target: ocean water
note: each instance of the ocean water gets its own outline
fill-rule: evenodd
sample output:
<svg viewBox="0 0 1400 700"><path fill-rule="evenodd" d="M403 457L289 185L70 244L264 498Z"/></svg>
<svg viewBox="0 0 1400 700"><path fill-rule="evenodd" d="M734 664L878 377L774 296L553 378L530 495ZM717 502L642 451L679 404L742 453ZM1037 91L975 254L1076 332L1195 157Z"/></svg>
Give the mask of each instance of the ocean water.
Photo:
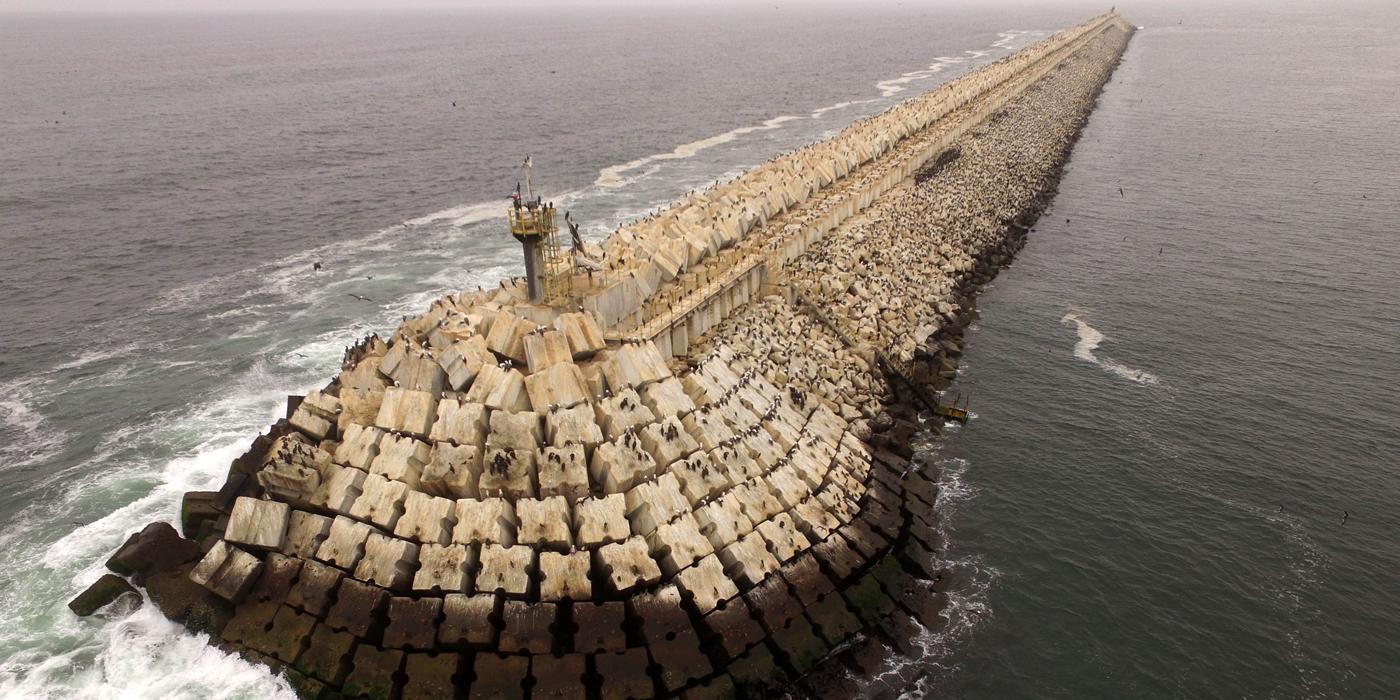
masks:
<svg viewBox="0 0 1400 700"><path fill-rule="evenodd" d="M107 554L144 522L176 518L181 492L220 484L228 463L282 408L284 397L325 383L347 345L368 331L384 332L440 294L521 272L517 251L496 217L528 152L539 184L597 236L696 187L739 172L1102 10L1098 5L779 5L750 7L528 9L451 14L0 16L0 522L0 695L19 697L268 697L287 691L276 679L206 646L150 609L79 621L63 604L100 574ZM1158 5L1124 9L1140 31L1075 154L1054 209L984 298L957 389L972 394L976 420L927 450L948 468L945 504L959 583L949 629L929 636L920 682L901 691L961 696L1390 696L1400 689L1396 652L1400 419L1396 412L1397 272L1397 19L1385 3L1332 9Z"/></svg>

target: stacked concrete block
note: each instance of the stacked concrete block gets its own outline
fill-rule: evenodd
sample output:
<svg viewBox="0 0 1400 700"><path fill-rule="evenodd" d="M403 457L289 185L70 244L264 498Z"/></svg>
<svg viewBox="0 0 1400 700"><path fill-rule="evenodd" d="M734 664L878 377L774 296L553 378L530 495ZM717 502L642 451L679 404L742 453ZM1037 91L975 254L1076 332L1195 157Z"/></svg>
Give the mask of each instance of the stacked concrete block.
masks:
<svg viewBox="0 0 1400 700"><path fill-rule="evenodd" d="M371 532L364 542L364 552L356 566L354 573L356 579L393 591L408 591L418 564L419 544L376 532Z"/></svg>
<svg viewBox="0 0 1400 700"><path fill-rule="evenodd" d="M480 371L482 367L495 364L496 360L487 348L485 338L479 335L472 335L462 339L456 340L439 352L437 359L445 374L446 386L453 391L463 391L467 389Z"/></svg>
<svg viewBox="0 0 1400 700"><path fill-rule="evenodd" d="M600 498L585 498L574 503L573 520L575 540L579 546L591 548L625 540L630 537L631 532L626 515L627 511L625 496L619 492Z"/></svg>
<svg viewBox="0 0 1400 700"><path fill-rule="evenodd" d="M696 406L694 402L686 392L680 380L674 377L667 377L661 380L645 385L640 391L641 400L657 418L664 418L674 416L684 416L694 410Z"/></svg>
<svg viewBox="0 0 1400 700"><path fill-rule="evenodd" d="M707 453L697 450L686 458L672 463L669 472L676 477L682 492L695 508L703 502L721 494L733 486L728 470L716 466Z"/></svg>
<svg viewBox="0 0 1400 700"><path fill-rule="evenodd" d="M335 435L339 415L341 411L339 398L318 391L313 391L303 398L299 406L289 418L289 425L318 441Z"/></svg>
<svg viewBox="0 0 1400 700"><path fill-rule="evenodd" d="M596 421L593 407L588 404L581 404L568 408L558 408L549 410L545 415L546 435L549 444L558 447L574 444L582 445L589 454L595 446L604 441L603 433Z"/></svg>
<svg viewBox="0 0 1400 700"><path fill-rule="evenodd" d="M703 407L683 417L682 423L688 432L701 448L709 452L717 449L736 437L733 429L727 424L719 413L710 411Z"/></svg>
<svg viewBox="0 0 1400 700"><path fill-rule="evenodd" d="M430 444L408 436L385 435L381 440L378 453L370 464L369 473L401 482L411 488L418 488L423 469L432 459L432 449Z"/></svg>
<svg viewBox="0 0 1400 700"><path fill-rule="evenodd" d="M568 407L588 401L590 394L587 387L587 381L579 368L570 362L559 363L525 377L526 389L531 405L545 410L556 407Z"/></svg>
<svg viewBox="0 0 1400 700"><path fill-rule="evenodd" d="M567 337L556 329L526 336L523 342L528 368L532 376L556 365L563 364L572 364L572 355Z"/></svg>
<svg viewBox="0 0 1400 700"><path fill-rule="evenodd" d="M694 517L688 512L671 521L657 526L654 531L646 535L653 556L667 576L673 576L701 558L714 552L713 547L705 535L700 532L700 528Z"/></svg>
<svg viewBox="0 0 1400 700"><path fill-rule="evenodd" d="M660 581L661 573L656 561L650 556L650 549L645 539L639 536L633 536L621 542L615 542L603 546L593 551L594 570L600 573L604 578L609 590L615 594L624 594L640 588L648 587Z"/></svg>
<svg viewBox="0 0 1400 700"><path fill-rule="evenodd" d="M490 432L485 443L488 448L512 448L520 450L532 450L543 443L543 428L540 415L534 412L524 412L514 413L503 411L493 411L490 417Z"/></svg>
<svg viewBox="0 0 1400 700"><path fill-rule="evenodd" d="M478 485L478 492L484 496L503 496L514 499L536 497L536 468L537 451L532 447L523 448L503 447L488 447L484 456L482 472Z"/></svg>
<svg viewBox="0 0 1400 700"><path fill-rule="evenodd" d="M486 345L491 351L524 367L527 361L524 343L526 337L535 331L535 324L508 311L502 310L496 314L490 325L490 330L486 337Z"/></svg>
<svg viewBox="0 0 1400 700"><path fill-rule="evenodd" d="M412 491L407 494L404 504L404 511L395 526L393 532L395 536L423 544L445 544L450 542L455 523L455 502L451 499L431 495L418 491Z"/></svg>
<svg viewBox="0 0 1400 700"><path fill-rule="evenodd" d="M352 507L362 493L367 473L359 469L332 465L310 500L314 506L343 514L349 514Z"/></svg>
<svg viewBox="0 0 1400 700"><path fill-rule="evenodd" d="M799 554L807 550L811 544L796 525L788 513L782 513L769 520L758 524L755 529L763 538L767 544L768 550L778 562L783 563L790 561Z"/></svg>
<svg viewBox="0 0 1400 700"><path fill-rule="evenodd" d="M479 447L483 445L488 426L488 409L482 404L448 398L444 398L438 402L436 419L429 435L430 440L460 445L471 445Z"/></svg>
<svg viewBox="0 0 1400 700"><path fill-rule="evenodd" d="M515 502L518 525L517 542L538 549L569 550L573 545L571 526L572 521L569 501L562 496L553 496L541 500L533 499L522 499Z"/></svg>
<svg viewBox="0 0 1400 700"><path fill-rule="evenodd" d="M534 576L536 551L528 546L508 546L496 544L486 544L481 547L479 557L479 569L476 581L476 590L483 592L499 592L512 597L524 597L529 591L531 581Z"/></svg>
<svg viewBox="0 0 1400 700"><path fill-rule="evenodd" d="M257 550L280 550L284 546L291 509L288 504L240 496L235 502L223 538L230 543Z"/></svg>
<svg viewBox="0 0 1400 700"><path fill-rule="evenodd" d="M371 526L344 516L337 516L332 522L330 530L315 553L315 559L346 571L353 571L363 555L365 543L371 533L378 532Z"/></svg>
<svg viewBox="0 0 1400 700"><path fill-rule="evenodd" d="M388 479L380 475L370 474L365 477L361 494L350 508L349 516L370 523L386 531L392 531L403 512L405 501L410 490L406 483Z"/></svg>
<svg viewBox="0 0 1400 700"><path fill-rule="evenodd" d="M287 528L283 546L281 550L282 554L304 560L313 558L317 549L329 534L332 520L325 516L298 510L294 510L289 513Z"/></svg>
<svg viewBox="0 0 1400 700"><path fill-rule="evenodd" d="M673 416L646 426L638 433L644 448L649 452L660 469L666 469L674 462L700 449L700 445L690 435L677 418Z"/></svg>
<svg viewBox="0 0 1400 700"><path fill-rule="evenodd" d="M374 422L375 425L386 430L422 436L428 436L436 417L437 395L426 391L419 391L397 387L390 387L385 390L383 399Z"/></svg>
<svg viewBox="0 0 1400 700"><path fill-rule="evenodd" d="M229 601L237 603L252 589L262 571L263 563L256 557L221 540L215 544L193 568L189 575L191 580Z"/></svg>
<svg viewBox="0 0 1400 700"><path fill-rule="evenodd" d="M413 579L412 590L421 593L463 593L470 592L472 584L472 573L476 560L476 547L458 544L423 544L419 550L419 567Z"/></svg>
<svg viewBox="0 0 1400 700"><path fill-rule="evenodd" d="M577 360L590 357L605 347L604 333L593 316L585 313L565 313L555 319L554 326L565 338L568 343L572 357Z"/></svg>
<svg viewBox="0 0 1400 700"><path fill-rule="evenodd" d="M632 532L643 535L648 535L662 525L690 511L690 502L682 495L678 479L675 475L668 472L653 480L637 484L626 492L627 519L630 523Z"/></svg>
<svg viewBox="0 0 1400 700"><path fill-rule="evenodd" d="M476 497L483 466L481 449L474 445L455 445L445 442L439 442L432 448L430 460L423 470L419 480L419 488L432 495L450 498Z"/></svg>
<svg viewBox="0 0 1400 700"><path fill-rule="evenodd" d="M592 585L590 577L591 555L586 549L567 553L548 551L540 552L539 559L540 599L552 602L570 600L586 601L592 599Z"/></svg>
<svg viewBox="0 0 1400 700"><path fill-rule="evenodd" d="M644 450L639 439L631 433L624 433L620 438L600 445L595 449L590 464L590 475L594 484L600 485L606 493L618 493L623 492L655 475L658 469L652 456Z"/></svg>
<svg viewBox="0 0 1400 700"><path fill-rule="evenodd" d="M712 501L696 509L693 514L701 531L709 540L716 551L725 548L753 529L753 522L744 512L737 496L731 491L720 498Z"/></svg>
<svg viewBox="0 0 1400 700"><path fill-rule="evenodd" d="M656 417L641 400L635 390L628 388L617 392L612 396L597 402L595 408L597 422L606 433L609 439L615 440L627 432L638 429L656 420Z"/></svg>
<svg viewBox="0 0 1400 700"><path fill-rule="evenodd" d="M455 509L455 522L452 541L459 544L493 544L512 545L516 543L517 521L514 506L510 501L502 498L492 498L474 499L458 499Z"/></svg>
<svg viewBox="0 0 1400 700"><path fill-rule="evenodd" d="M470 403L484 404L487 408L512 412L529 411L531 406L525 387L524 376L519 370L497 365L484 365L466 395L465 400Z"/></svg>
<svg viewBox="0 0 1400 700"><path fill-rule="evenodd" d="M372 462L379 453L379 445L385 434L383 430L375 427L356 424L349 424L344 432L334 455L335 462L368 471Z"/></svg>
<svg viewBox="0 0 1400 700"><path fill-rule="evenodd" d="M580 444L571 444L563 447L547 447L541 450L539 456L537 475L541 497L562 496L571 501L582 499L589 494L588 467L585 447Z"/></svg>

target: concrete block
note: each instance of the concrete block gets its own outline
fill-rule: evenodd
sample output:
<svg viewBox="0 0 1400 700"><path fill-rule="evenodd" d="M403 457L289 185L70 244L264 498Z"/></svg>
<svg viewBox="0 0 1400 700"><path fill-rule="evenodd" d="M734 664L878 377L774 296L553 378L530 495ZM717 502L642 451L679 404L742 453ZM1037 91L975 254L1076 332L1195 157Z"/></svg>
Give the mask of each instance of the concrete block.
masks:
<svg viewBox="0 0 1400 700"><path fill-rule="evenodd" d="M413 592L437 594L452 592L459 593L469 592L472 580L471 573L476 561L475 548L464 545L450 545L424 544L419 551L419 568L414 577L412 588Z"/></svg>
<svg viewBox="0 0 1400 700"><path fill-rule="evenodd" d="M493 544L482 545L479 557L480 566L476 582L476 590L480 592L500 592L513 597L523 597L528 593L531 579L535 569L535 550L525 546L505 546Z"/></svg>
<svg viewBox="0 0 1400 700"><path fill-rule="evenodd" d="M453 532L453 542L460 544L492 544L513 545L516 541L517 522L514 507L510 501L502 498L486 498L482 499L459 499L456 503L456 526Z"/></svg>
<svg viewBox="0 0 1400 700"><path fill-rule="evenodd" d="M320 545L329 534L331 526L331 519L324 516L297 510L292 510L289 515L286 534L281 551L284 555L305 559L311 559Z"/></svg>
<svg viewBox="0 0 1400 700"><path fill-rule="evenodd" d="M412 491L407 494L404 504L404 513L399 519L394 529L394 536L424 544L448 544L451 540L451 535L455 525L455 502L451 499L434 496L422 492Z"/></svg>
<svg viewBox="0 0 1400 700"><path fill-rule="evenodd" d="M582 444L572 444L564 447L546 447L541 451L538 466L538 477L541 497L562 496L571 502L586 497L589 493L589 485L586 452Z"/></svg>
<svg viewBox="0 0 1400 700"><path fill-rule="evenodd" d="M657 564L649 554L649 546L641 536L634 536L622 542L617 542L600 547L593 554L595 570L603 575L610 590L614 593L621 594L629 592L639 587L647 587L655 584L661 580L661 572Z"/></svg>
<svg viewBox="0 0 1400 700"><path fill-rule="evenodd" d="M812 496L806 499L790 512L798 528L807 536L809 541L819 541L824 540L842 524L816 497Z"/></svg>
<svg viewBox="0 0 1400 700"><path fill-rule="evenodd" d="M420 653L405 654L404 669L406 680L401 697L410 699L419 698L448 698L457 697L458 687L457 679L463 672L464 657L452 654Z"/></svg>
<svg viewBox="0 0 1400 700"><path fill-rule="evenodd" d="M535 684L531 688L531 700L571 700L578 697L579 689L585 687L588 681L586 658L584 654L575 653L558 656L537 656L532 659L531 674Z"/></svg>
<svg viewBox="0 0 1400 700"><path fill-rule="evenodd" d="M536 657L549 655L554 647L554 631L558 618L558 604L546 602L531 603L515 600L508 600L503 603L502 616L503 624L498 645L501 652L534 654Z"/></svg>
<svg viewBox="0 0 1400 700"><path fill-rule="evenodd" d="M570 525L571 521L569 501L560 495L539 500L527 498L516 501L516 511L519 524L517 536L519 544L532 546L538 549L546 548L564 550L571 549L573 542Z"/></svg>
<svg viewBox="0 0 1400 700"><path fill-rule="evenodd" d="M287 595L286 603L318 617L324 616L330 608L334 593L345 575L339 570L316 561L305 560L302 565L298 578Z"/></svg>
<svg viewBox="0 0 1400 700"><path fill-rule="evenodd" d="M369 535L376 530L369 525L344 516L337 516L332 522L329 534L316 552L315 559L347 571L354 570L363 555L365 543Z"/></svg>
<svg viewBox="0 0 1400 700"><path fill-rule="evenodd" d="M582 445L589 454L594 447L604 441L603 431L596 423L593 406L585 403L571 407L548 410L545 415L546 433L549 444L560 447L571 444Z"/></svg>
<svg viewBox="0 0 1400 700"><path fill-rule="evenodd" d="M654 480L641 483L628 490L626 494L627 518L630 523L632 532L643 535L648 535L662 525L691 510L688 500L682 495L678 481L674 474L667 472Z"/></svg>
<svg viewBox="0 0 1400 700"><path fill-rule="evenodd" d="M812 488L798 476L796 468L790 465L784 465L770 472L765 479L775 496L787 511L794 508L809 496Z"/></svg>
<svg viewBox="0 0 1400 700"><path fill-rule="evenodd" d="M568 343L572 357L576 359L588 357L607 347L602 329L592 315L579 312L562 314L554 320L554 327L563 334Z"/></svg>
<svg viewBox="0 0 1400 700"><path fill-rule="evenodd" d="M373 460L370 467L370 473L401 482L414 489L418 489L423 469L432 458L432 447L428 443L406 436L385 435L381 441L378 455Z"/></svg>
<svg viewBox="0 0 1400 700"><path fill-rule="evenodd" d="M601 680L601 695L606 698L646 698L655 696L653 682L647 671L649 664L647 652L642 648L631 648L623 652L598 654L595 658L597 673Z"/></svg>
<svg viewBox="0 0 1400 700"><path fill-rule="evenodd" d="M715 550L723 549L753 529L753 523L744 513L739 501L731 492L718 500L706 504L694 510L694 516L701 531L710 541Z"/></svg>
<svg viewBox="0 0 1400 700"><path fill-rule="evenodd" d="M738 589L724 572L723 566L716 554L711 553L699 560L696 564L681 571L676 576L676 585L697 610L699 614L704 615L715 609L720 602L730 600L739 594Z"/></svg>
<svg viewBox="0 0 1400 700"><path fill-rule="evenodd" d="M498 355L509 359L523 367L527 361L524 346L524 338L535 331L535 324L506 310L500 310L491 323L490 330L486 337L486 346Z"/></svg>
<svg viewBox="0 0 1400 700"><path fill-rule="evenodd" d="M775 469L784 457L786 453L770 435L756 425L753 430L741 439L741 443L765 473Z"/></svg>
<svg viewBox="0 0 1400 700"><path fill-rule="evenodd" d="M575 652L589 654L622 652L628 646L624 627L626 611L623 601L606 601L598 603L575 602L572 612L576 630L573 647Z"/></svg>
<svg viewBox="0 0 1400 700"><path fill-rule="evenodd" d="M471 445L479 447L483 446L488 424L488 410L483 404L447 398L438 401L436 420L430 432L430 439L437 442L447 442L457 445Z"/></svg>
<svg viewBox="0 0 1400 700"><path fill-rule="evenodd" d="M766 542L757 531L745 535L719 552L720 561L724 564L726 573L732 580L746 587L753 587L779 568L780 564L767 549Z"/></svg>
<svg viewBox="0 0 1400 700"><path fill-rule="evenodd" d="M510 413L503 411L493 411L490 417L490 431L485 444L489 448L513 448L519 450L534 450L543 444L543 430L540 414L533 412Z"/></svg>
<svg viewBox="0 0 1400 700"><path fill-rule="evenodd" d="M592 589L590 577L591 556L589 551L579 550L568 554L546 551L539 554L540 588L540 599L547 601L577 600L584 601L592 599Z"/></svg>
<svg viewBox="0 0 1400 700"><path fill-rule="evenodd" d="M642 403L639 395L632 388L626 388L607 398L603 399L595 404L596 419L610 440L616 440L629 430L637 429L656 420L655 415Z"/></svg>
<svg viewBox="0 0 1400 700"><path fill-rule="evenodd" d="M606 493L620 493L655 475L657 470L655 461L650 454L643 449L640 440L631 433L626 433L616 440L601 444L594 451L590 464L590 473L593 483L601 485Z"/></svg>
<svg viewBox="0 0 1400 700"><path fill-rule="evenodd" d="M712 452L720 448L735 437L734 432L718 413L712 412L703 407L685 416L682 420L682 424L694 440L707 452Z"/></svg>
<svg viewBox="0 0 1400 700"><path fill-rule="evenodd" d="M369 470L371 464L379 451L379 444L385 433L379 428L352 423L348 425L334 454L334 458L337 463L348 465L365 471Z"/></svg>
<svg viewBox="0 0 1400 700"><path fill-rule="evenodd" d="M253 555L229 544L220 539L191 570L189 576L191 580L230 602L237 603L253 588L263 570L263 562Z"/></svg>
<svg viewBox="0 0 1400 700"><path fill-rule="evenodd" d="M673 576L699 559L714 552L712 545L700 531L699 526L693 516L687 513L672 521L658 526L655 530L646 536L653 556L658 562L662 570L669 576Z"/></svg>
<svg viewBox="0 0 1400 700"><path fill-rule="evenodd" d="M589 398L586 379L580 369L569 361L561 364L557 364L525 377L525 386L531 405L541 412L553 407L568 407L586 402Z"/></svg>
<svg viewBox="0 0 1400 700"><path fill-rule="evenodd" d="M364 552L354 572L355 578L393 591L407 591L410 587L418 562L418 544L379 533L373 532L366 538Z"/></svg>
<svg viewBox="0 0 1400 700"><path fill-rule="evenodd" d="M388 591L373 585L364 583L347 577L342 580L337 590L335 600L325 618L326 625L332 629L347 632L362 639L369 637L372 631L381 627L390 596Z"/></svg>
<svg viewBox="0 0 1400 700"><path fill-rule="evenodd" d="M447 375L432 352L426 348L396 341L395 347L402 347L406 350L402 354L394 353L392 347L390 355L386 355L386 362L381 363L380 369L393 379L397 385L405 389L424 392L436 397L441 394L447 383ZM397 363L389 363L391 356L400 359ZM391 364L392 368L386 369L386 365Z"/></svg>
<svg viewBox="0 0 1400 700"><path fill-rule="evenodd" d="M339 399L315 390L304 398L299 406L291 415L288 422L292 427L318 441L335 436L340 405Z"/></svg>
<svg viewBox="0 0 1400 700"><path fill-rule="evenodd" d="M407 597L391 597L387 611L388 623L383 635L383 646L390 648L429 650L434 648L437 635L437 619L441 609L442 599L430 596L418 599Z"/></svg>
<svg viewBox="0 0 1400 700"><path fill-rule="evenodd" d="M525 697L525 684L529 676L530 656L522 655L505 656L494 654L481 653L475 656L473 673L476 680L472 683L467 700L500 700Z"/></svg>
<svg viewBox="0 0 1400 700"><path fill-rule="evenodd" d="M643 448L651 454L659 469L665 469L674 462L700 449L699 445L689 434L678 419L673 416L645 426L639 433Z"/></svg>
<svg viewBox="0 0 1400 700"><path fill-rule="evenodd" d="M579 546L591 548L610 543L623 541L632 535L626 515L626 507L625 496L619 492L600 498L587 498L577 501L574 506L574 524L575 540Z"/></svg>
<svg viewBox="0 0 1400 700"><path fill-rule="evenodd" d="M471 384L483 366L494 365L496 361L487 348L485 338L478 334L454 341L439 353L437 360L445 374L446 385L454 391L462 391Z"/></svg>
<svg viewBox="0 0 1400 700"><path fill-rule="evenodd" d="M439 642L444 645L465 644L480 648L495 647L496 628L491 619L495 613L498 597L494 594L469 595L450 593L443 597L443 620L439 628Z"/></svg>
<svg viewBox="0 0 1400 700"><path fill-rule="evenodd" d="M308 648L297 660L295 668L303 674L335 686L341 686L350 671L355 638L349 633L335 631L323 624L317 624L312 631Z"/></svg>
<svg viewBox="0 0 1400 700"><path fill-rule="evenodd" d="M288 504L246 497L238 497L235 502L223 538L230 543L254 549L267 550L279 550L284 546L290 510Z"/></svg>
<svg viewBox="0 0 1400 700"><path fill-rule="evenodd" d="M311 498L311 503L318 507L347 515L362 493L366 472L353 468L333 465L327 469L327 475Z"/></svg>
<svg viewBox="0 0 1400 700"><path fill-rule="evenodd" d="M551 330L540 333L535 333L525 336L523 341L526 360L530 374L534 375L559 364L572 364L572 357L568 341L564 334L556 330Z"/></svg>
<svg viewBox="0 0 1400 700"><path fill-rule="evenodd" d="M514 368L504 368L497 365L485 365L481 370L466 396L466 402L484 404L487 408L512 412L530 411L530 405L524 382L524 375Z"/></svg>
<svg viewBox="0 0 1400 700"><path fill-rule="evenodd" d="M781 513L769 520L758 524L755 528L767 543L767 548L777 561L784 563L792 560L799 554L806 551L811 546L809 541L801 532L787 513Z"/></svg>
<svg viewBox="0 0 1400 700"><path fill-rule="evenodd" d="M674 416L683 416L696 409L695 403L685 391L681 381L672 376L665 379L648 384L642 388L640 392L641 400L653 414L659 418L664 418Z"/></svg>
<svg viewBox="0 0 1400 700"><path fill-rule="evenodd" d="M344 697L367 698L371 700L391 700L400 696L401 677L399 672L405 652L396 649L382 650L372 645L361 644L356 647L352 663L352 669L341 689Z"/></svg>
<svg viewBox="0 0 1400 700"><path fill-rule="evenodd" d="M536 450L532 448L519 449L508 447L500 448L488 447L484 456L482 474L478 483L478 492L485 496L505 496L513 499L520 498L533 498L536 493Z"/></svg>
<svg viewBox="0 0 1400 700"><path fill-rule="evenodd" d="M696 451L684 459L674 462L670 467L670 473L676 477L682 493L693 505L697 505L702 501L715 497L732 487L732 482L727 471L713 464L708 454L702 451Z"/></svg>
<svg viewBox="0 0 1400 700"><path fill-rule="evenodd" d="M352 506L350 512L351 517L371 523L386 531L392 531L402 513L409 488L403 482L391 480L376 474L369 474L364 480L362 493Z"/></svg>
<svg viewBox="0 0 1400 700"><path fill-rule="evenodd" d="M432 495L450 498L476 497L478 493L478 485L483 468L481 449L474 445L454 445L441 441L432 448L430 460L423 470L419 480L419 488Z"/></svg>
<svg viewBox="0 0 1400 700"><path fill-rule="evenodd" d="M385 388L384 396L375 420L375 425L388 430L422 436L428 435L436 418L437 395L424 391L418 391L397 387Z"/></svg>

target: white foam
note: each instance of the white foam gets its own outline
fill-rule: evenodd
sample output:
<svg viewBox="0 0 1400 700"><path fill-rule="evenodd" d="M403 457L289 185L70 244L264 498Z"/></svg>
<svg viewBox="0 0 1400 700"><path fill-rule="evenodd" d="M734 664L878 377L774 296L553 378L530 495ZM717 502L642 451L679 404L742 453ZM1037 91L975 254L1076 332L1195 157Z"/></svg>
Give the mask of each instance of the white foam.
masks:
<svg viewBox="0 0 1400 700"><path fill-rule="evenodd" d="M1128 367L1109 358L1096 355L1095 351L1106 338L1102 333L1085 322L1071 311L1061 318L1062 323L1075 323L1077 330L1078 340L1073 351L1076 358L1099 366L1112 373L1141 385L1155 385L1161 381L1157 376L1149 372Z"/></svg>
<svg viewBox="0 0 1400 700"><path fill-rule="evenodd" d="M775 129L790 121L800 119L795 116L785 115L768 119L759 125L741 127L713 136L677 146L670 152L651 155L602 169L594 183L595 188L614 189L634 182L649 173L629 178L623 175L658 161L685 159L693 157L702 151L722 144L732 142L741 136L759 131Z"/></svg>
<svg viewBox="0 0 1400 700"><path fill-rule="evenodd" d="M9 468L24 466L43 461L57 454L70 435L49 424L43 415L31 405L33 398L28 387L32 380L21 380L0 385L0 438L0 467Z"/></svg>

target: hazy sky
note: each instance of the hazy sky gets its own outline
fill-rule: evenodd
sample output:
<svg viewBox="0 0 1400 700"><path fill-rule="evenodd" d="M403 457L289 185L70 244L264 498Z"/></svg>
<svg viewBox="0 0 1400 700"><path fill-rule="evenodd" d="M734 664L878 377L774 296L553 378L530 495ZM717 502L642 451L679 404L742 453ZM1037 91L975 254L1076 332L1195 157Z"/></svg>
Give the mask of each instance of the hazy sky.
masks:
<svg viewBox="0 0 1400 700"><path fill-rule="evenodd" d="M225 11L350 10L392 10L415 9L442 10L508 6L567 6L652 5L660 4L681 5L754 4L755 0L0 0L0 12L68 12L171 11L194 12ZM930 4L965 4L974 0L877 0L873 3L869 0L757 0L775 5L877 3ZM1042 3L1056 0L1022 0Z"/></svg>

